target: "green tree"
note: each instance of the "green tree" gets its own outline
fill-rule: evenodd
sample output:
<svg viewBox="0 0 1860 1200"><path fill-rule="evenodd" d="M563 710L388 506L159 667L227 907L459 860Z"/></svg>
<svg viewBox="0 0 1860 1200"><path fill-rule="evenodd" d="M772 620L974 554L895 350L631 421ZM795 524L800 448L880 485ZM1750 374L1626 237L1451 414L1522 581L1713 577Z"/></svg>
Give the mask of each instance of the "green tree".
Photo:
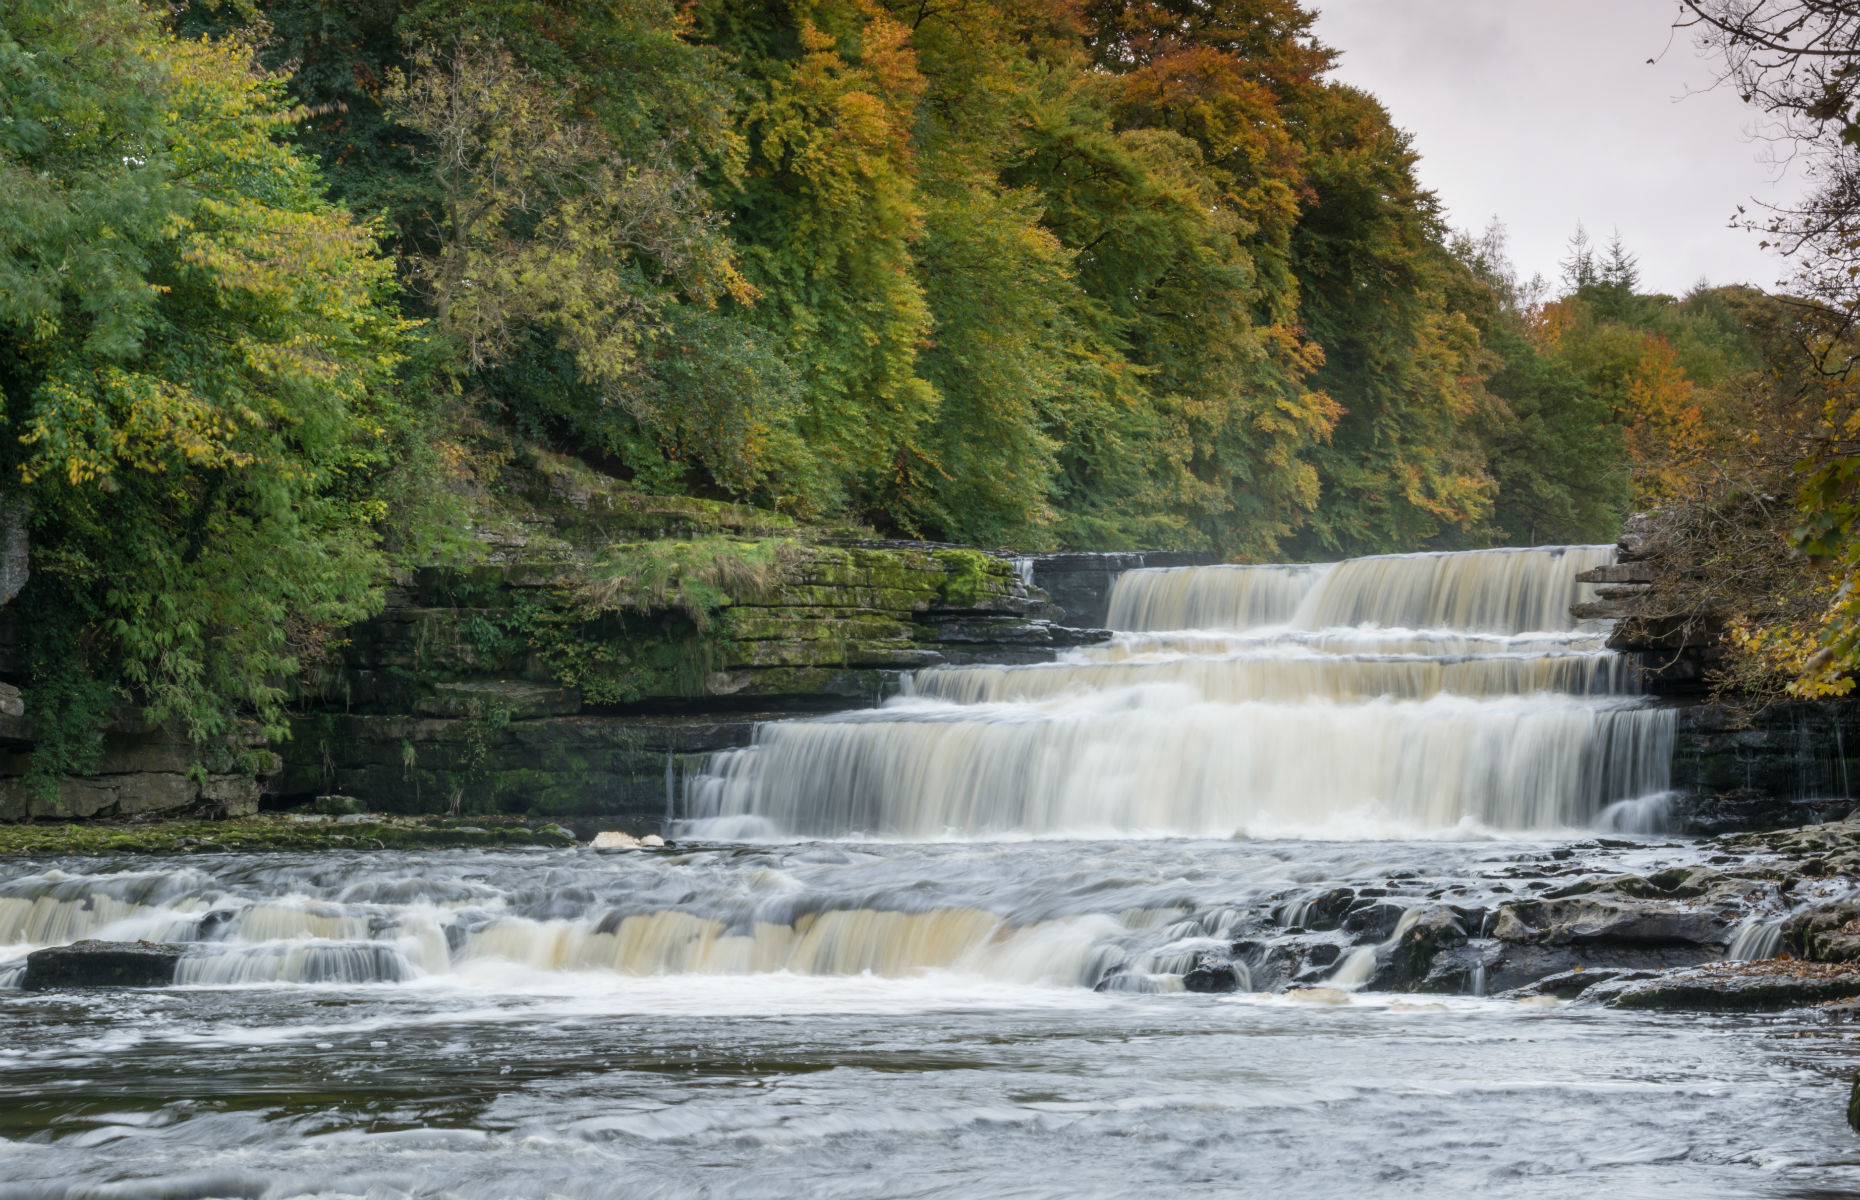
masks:
<svg viewBox="0 0 1860 1200"><path fill-rule="evenodd" d="M384 567L376 530L385 513L379 489L404 451L411 420L391 386L406 329L387 301L393 268L375 253L375 232L324 199L315 167L279 140L291 121L279 82L253 69L249 43L172 39L140 7L120 1L8 0L0 35L0 387L4 389L6 487L32 505L33 577L18 602L33 671L28 704L42 725L58 726L61 706L90 680L88 718L101 687L146 704L154 720L178 719L197 740L223 733L237 713L253 713L276 729L284 684L323 631L371 612ZM43 743L56 771L85 765L57 749L83 743L54 734Z"/></svg>
<svg viewBox="0 0 1860 1200"><path fill-rule="evenodd" d="M1314 198L1302 215L1294 240L1295 264L1303 290L1304 327L1324 350L1324 364L1313 380L1345 410L1330 441L1312 452L1325 491L1300 546L1313 555L1408 551L1475 531L1491 511L1495 486L1476 440L1464 435L1481 418L1482 393L1468 382L1477 375L1480 352L1477 329L1445 300L1451 269L1444 251L1435 201L1413 178L1416 155L1375 99L1352 89L1333 85L1312 101L1308 114L1311 147L1305 167Z"/></svg>

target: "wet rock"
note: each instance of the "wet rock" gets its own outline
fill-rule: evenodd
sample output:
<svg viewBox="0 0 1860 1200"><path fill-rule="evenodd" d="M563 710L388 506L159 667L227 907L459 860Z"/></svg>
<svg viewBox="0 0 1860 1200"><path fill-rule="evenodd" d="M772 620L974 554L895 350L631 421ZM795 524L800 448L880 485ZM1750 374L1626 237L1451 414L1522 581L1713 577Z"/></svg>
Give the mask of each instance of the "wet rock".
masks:
<svg viewBox="0 0 1860 1200"><path fill-rule="evenodd" d="M1694 947L1704 951L1721 951L1727 946L1735 924L1714 909L1703 906L1661 902L1642 902L1600 894L1559 899L1523 900L1502 904L1491 935L1508 943L1587 944L1611 944L1636 947Z"/></svg>
<svg viewBox="0 0 1860 1200"><path fill-rule="evenodd" d="M1304 926L1313 931L1333 931L1339 928L1345 916L1357 899L1356 893L1351 888L1337 888L1309 900Z"/></svg>
<svg viewBox="0 0 1860 1200"><path fill-rule="evenodd" d="M1860 1132L1860 1072L1857 1072L1851 1090L1846 1112L1847 1122L1856 1132Z"/></svg>
<svg viewBox="0 0 1860 1200"><path fill-rule="evenodd" d="M1320 983L1330 978L1344 955L1344 948L1332 942L1320 942L1296 947L1297 968L1288 981L1295 985L1311 985Z"/></svg>
<svg viewBox="0 0 1860 1200"><path fill-rule="evenodd" d="M235 910L225 909L217 909L209 912L200 918L195 930L195 940L204 941L212 940L220 936L239 914Z"/></svg>
<svg viewBox="0 0 1860 1200"><path fill-rule="evenodd" d="M1525 987L1547 978L1571 972L1632 971L1647 973L1698 965L1721 957L1722 952L1708 947L1684 945L1667 946L1612 943L1555 945L1494 943L1500 950L1487 964L1486 988L1489 993L1502 993Z"/></svg>
<svg viewBox="0 0 1860 1200"><path fill-rule="evenodd" d="M1486 931L1503 946L1500 954L1488 964L1488 986L1494 991L1511 991L1549 977L1582 970L1655 971L1694 966L1722 958L1750 903L1764 888L1758 881L1729 877L1709 868L1689 867L1636 876L1584 881L1544 896L1503 902Z"/></svg>
<svg viewBox="0 0 1860 1200"><path fill-rule="evenodd" d="M1247 968L1249 978L1248 989L1255 991L1275 991L1291 979L1297 960L1296 946L1283 942L1267 942L1255 939L1243 939L1234 943L1232 949L1232 961Z"/></svg>
<svg viewBox="0 0 1860 1200"><path fill-rule="evenodd" d="M66 946L36 950L27 956L22 988L29 991L86 988L125 987L157 987L172 984L183 948L177 945L142 942L109 942L89 940Z"/></svg>
<svg viewBox="0 0 1860 1200"><path fill-rule="evenodd" d="M1507 998L1523 998L1533 996L1551 996L1565 1000L1574 999L1590 988L1603 983L1637 981L1656 977L1659 973L1654 971L1601 968L1594 969L1578 967L1571 970L1551 975L1524 986L1508 990L1503 995Z"/></svg>
<svg viewBox="0 0 1860 1200"><path fill-rule="evenodd" d="M1200 964L1183 976L1183 986L1186 991L1194 993L1227 993L1239 990L1241 979L1234 963L1205 959Z"/></svg>
<svg viewBox="0 0 1860 1200"><path fill-rule="evenodd" d="M357 797L335 794L318 795L311 801L311 808L314 813L330 816L338 816L363 812L364 805Z"/></svg>
<svg viewBox="0 0 1860 1200"><path fill-rule="evenodd" d="M1406 912L1402 905L1380 901L1371 900L1357 902L1345 915L1340 926L1346 931L1368 940L1382 941L1390 937ZM1374 889L1365 889L1365 894Z"/></svg>
<svg viewBox="0 0 1860 1200"><path fill-rule="evenodd" d="M1666 972L1652 978L1599 984L1585 991L1584 998L1599 1001L1616 1008L1694 1011L1769 1011L1860 997L1860 969L1846 964L1819 964L1775 959L1746 963L1712 963L1698 967Z"/></svg>
<svg viewBox="0 0 1860 1200"><path fill-rule="evenodd" d="M1672 819L1678 831L1691 834L1716 835L1756 830L1772 830L1817 822L1844 813L1853 802L1843 799L1798 799L1752 788L1735 788L1719 792L1697 791L1680 793L1673 802Z"/></svg>
<svg viewBox="0 0 1860 1200"><path fill-rule="evenodd" d="M1783 944L1793 954L1813 962L1846 963L1860 962L1860 903L1840 902L1807 909L1793 915L1783 927Z"/></svg>
<svg viewBox="0 0 1860 1200"><path fill-rule="evenodd" d="M1446 906L1431 906L1420 911L1381 956L1378 968L1369 985L1370 989L1380 991L1409 989L1428 977L1433 970L1436 957L1447 950L1467 942L1467 934L1455 912ZM1448 990L1461 990L1455 986Z"/></svg>
<svg viewBox="0 0 1860 1200"><path fill-rule="evenodd" d="M1449 947L1437 954L1427 974L1412 986L1411 991L1434 994L1482 995L1491 992L1493 979L1503 960L1503 946L1491 939L1472 939L1462 944Z"/></svg>
<svg viewBox="0 0 1860 1200"><path fill-rule="evenodd" d="M530 840L537 845L563 847L579 845L579 839L571 829L559 824L548 824L531 830Z"/></svg>
<svg viewBox="0 0 1860 1200"><path fill-rule="evenodd" d="M1334 965L1342 955L1342 948L1332 943L1319 943L1308 948L1304 954L1305 966L1322 968Z"/></svg>

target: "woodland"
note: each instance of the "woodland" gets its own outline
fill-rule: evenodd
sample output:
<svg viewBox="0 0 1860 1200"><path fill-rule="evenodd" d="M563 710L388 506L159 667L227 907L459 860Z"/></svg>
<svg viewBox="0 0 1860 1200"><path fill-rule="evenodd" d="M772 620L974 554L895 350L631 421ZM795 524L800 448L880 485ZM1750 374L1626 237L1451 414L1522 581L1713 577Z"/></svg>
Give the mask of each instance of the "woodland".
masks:
<svg viewBox="0 0 1860 1200"><path fill-rule="evenodd" d="M1456 232L1418 180L1411 141L1373 97L1344 83L1297 0L234 0L150 8L125 0L0 0L0 500L28 516L32 579L11 606L45 772L83 769L87 730L124 697L206 739L244 718L276 726L294 678L408 566L471 558L471 501L531 454L569 454L645 493L716 499L877 535L1027 550L1195 549L1238 563L1613 540L1627 512L1656 508L1712 576L1716 610L1732 614L1731 683L1780 695L1844 694L1860 664L1860 414L1852 371L1860 236L1860 6L1698 1L1675 19L1814 164L1814 192L1799 211L1746 215L1800 273L1789 293L1702 284L1682 297L1645 291L1631 246L1577 228L1557 280L1519 277L1500 226Z"/></svg>

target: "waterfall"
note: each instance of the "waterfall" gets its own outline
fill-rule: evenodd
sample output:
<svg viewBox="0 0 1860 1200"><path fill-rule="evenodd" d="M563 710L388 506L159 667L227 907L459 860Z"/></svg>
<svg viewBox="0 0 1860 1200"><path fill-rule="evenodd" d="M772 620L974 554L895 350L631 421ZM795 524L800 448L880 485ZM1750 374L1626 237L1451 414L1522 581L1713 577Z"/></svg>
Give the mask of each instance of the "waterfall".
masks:
<svg viewBox="0 0 1860 1200"><path fill-rule="evenodd" d="M1509 633L1573 629L1569 606L1592 596L1591 588L1574 580L1578 573L1613 561L1611 545L1372 556L1328 565L1230 566L1129 571L1117 579L1110 600L1110 625L1125 630L1242 629L1283 624L1307 630L1362 625Z"/></svg>
<svg viewBox="0 0 1860 1200"><path fill-rule="evenodd" d="M1669 778L1673 716L1639 698L1631 663L1604 647L1605 632L1571 620L1568 607L1592 594L1575 576L1612 560L1610 546L1381 556L1321 565L1199 567L1128 571L1116 581L1110 607L1118 637L1044 665L942 667L918 673L901 696L873 710L763 726L750 747L718 754L686 787L688 830L715 836L954 838L1018 836L1401 836L1471 825L1514 830L1584 827L1605 812L1655 814Z"/></svg>

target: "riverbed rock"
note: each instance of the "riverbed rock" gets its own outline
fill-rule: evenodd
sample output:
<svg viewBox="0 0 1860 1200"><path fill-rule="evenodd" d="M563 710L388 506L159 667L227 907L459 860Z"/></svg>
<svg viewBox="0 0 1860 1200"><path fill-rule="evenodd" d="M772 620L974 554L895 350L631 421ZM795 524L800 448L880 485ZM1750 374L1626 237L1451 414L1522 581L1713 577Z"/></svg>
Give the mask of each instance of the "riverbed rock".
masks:
<svg viewBox="0 0 1860 1200"><path fill-rule="evenodd" d="M112 942L88 940L65 946L40 949L28 954L26 970L21 986L27 991L127 987L158 987L172 984L184 948L178 945L146 942Z"/></svg>
<svg viewBox="0 0 1860 1200"><path fill-rule="evenodd" d="M1589 989L1598 985L1613 982L1625 983L1656 978L1660 973L1655 971L1602 968L1577 968L1555 974L1503 993L1504 997L1517 999L1536 996L1550 996L1563 1000L1575 999Z"/></svg>
<svg viewBox="0 0 1860 1200"><path fill-rule="evenodd" d="M1305 927L1314 932L1331 931L1339 928L1345 916L1357 900L1356 893L1351 888L1341 887L1326 892L1306 902L1302 922Z"/></svg>
<svg viewBox="0 0 1860 1200"><path fill-rule="evenodd" d="M1237 992L1240 986L1240 975L1234 963L1204 958L1198 965L1183 976L1183 987L1188 992L1210 994Z"/></svg>
<svg viewBox="0 0 1860 1200"><path fill-rule="evenodd" d="M1838 902L1813 907L1794 914L1783 926L1783 945L1796 956L1813 962L1832 963L1860 963L1860 903Z"/></svg>
<svg viewBox="0 0 1860 1200"><path fill-rule="evenodd" d="M1341 928L1363 940L1381 941L1391 936L1407 910L1403 905L1375 899L1359 899L1342 918Z"/></svg>
<svg viewBox="0 0 1860 1200"><path fill-rule="evenodd" d="M1648 979L1607 981L1585 990L1580 998L1616 1008L1689 1011L1771 1011L1860 997L1860 969L1847 964L1817 964L1788 959L1772 959L1755 962L1719 962L1663 973Z"/></svg>
<svg viewBox="0 0 1860 1200"><path fill-rule="evenodd" d="M1377 991L1410 990L1432 976L1438 955L1467 942L1467 934L1457 914L1445 905L1433 905L1421 910L1383 953L1369 987ZM1457 992L1463 989L1464 979L1450 971L1442 975L1431 990Z"/></svg>

